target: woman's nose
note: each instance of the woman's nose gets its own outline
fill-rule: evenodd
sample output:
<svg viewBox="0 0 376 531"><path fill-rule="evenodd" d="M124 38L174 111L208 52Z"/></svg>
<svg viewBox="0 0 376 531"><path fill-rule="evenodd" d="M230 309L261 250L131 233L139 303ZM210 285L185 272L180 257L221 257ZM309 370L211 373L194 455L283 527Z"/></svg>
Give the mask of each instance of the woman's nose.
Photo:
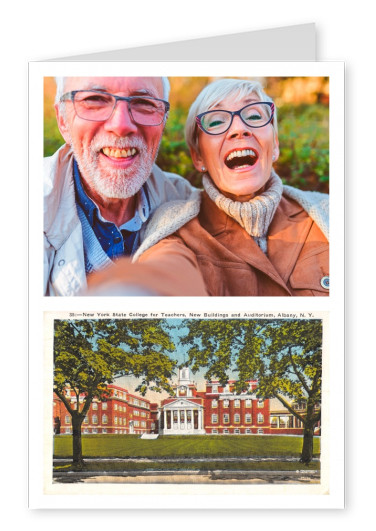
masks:
<svg viewBox="0 0 376 531"><path fill-rule="evenodd" d="M235 115L233 119L232 123L227 133L228 138L247 137L252 136L252 129L245 124L240 117L241 116Z"/></svg>

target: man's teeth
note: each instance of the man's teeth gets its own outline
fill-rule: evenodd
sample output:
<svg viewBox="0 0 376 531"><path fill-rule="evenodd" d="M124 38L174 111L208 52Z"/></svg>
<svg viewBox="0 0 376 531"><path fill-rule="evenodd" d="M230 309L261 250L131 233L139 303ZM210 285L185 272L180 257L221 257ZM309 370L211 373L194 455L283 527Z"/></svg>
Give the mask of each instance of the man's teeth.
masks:
<svg viewBox="0 0 376 531"><path fill-rule="evenodd" d="M240 150L231 152L226 159L228 161L229 161L236 157L242 157L249 156L256 157L256 153L251 149L243 149L245 150Z"/></svg>
<svg viewBox="0 0 376 531"><path fill-rule="evenodd" d="M107 156L115 158L124 158L128 157L133 156L135 155L137 151L135 148L125 149L115 149L106 147L102 149L103 153Z"/></svg>

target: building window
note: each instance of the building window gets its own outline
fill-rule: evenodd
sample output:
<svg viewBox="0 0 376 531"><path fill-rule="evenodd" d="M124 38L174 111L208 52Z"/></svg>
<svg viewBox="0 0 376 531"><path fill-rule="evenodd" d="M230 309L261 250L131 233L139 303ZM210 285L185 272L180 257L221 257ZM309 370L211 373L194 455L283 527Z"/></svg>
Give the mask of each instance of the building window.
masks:
<svg viewBox="0 0 376 531"><path fill-rule="evenodd" d="M114 406L114 410L117 411L118 410L118 406L115 402Z"/></svg>
<svg viewBox="0 0 376 531"><path fill-rule="evenodd" d="M119 417L119 425L122 425L122 417Z"/></svg>
<svg viewBox="0 0 376 531"><path fill-rule="evenodd" d="M252 415L250 414L246 414L245 417L245 423L252 423Z"/></svg>
<svg viewBox="0 0 376 531"><path fill-rule="evenodd" d="M263 429L259 428L257 431L257 434L263 434L264 433Z"/></svg>
<svg viewBox="0 0 376 531"><path fill-rule="evenodd" d="M224 435L225 434L229 434L229 430L226 428L224 429L223 430Z"/></svg>
<svg viewBox="0 0 376 531"><path fill-rule="evenodd" d="M247 434L251 434L252 432L250 428L246 428L245 433Z"/></svg>
<svg viewBox="0 0 376 531"><path fill-rule="evenodd" d="M218 406L218 401L216 400L212 400L211 404L212 408L217 408Z"/></svg>
<svg viewBox="0 0 376 531"><path fill-rule="evenodd" d="M211 432L213 434L218 434L218 430L216 429L212 429Z"/></svg>
<svg viewBox="0 0 376 531"><path fill-rule="evenodd" d="M262 413L258 413L257 418L257 420L258 424L262 424L264 421L264 417Z"/></svg>
<svg viewBox="0 0 376 531"><path fill-rule="evenodd" d="M271 428L278 428L278 418L276 417L272 417L271 420Z"/></svg>
<svg viewBox="0 0 376 531"><path fill-rule="evenodd" d="M263 399L258 399L257 405L259 409L260 408L264 407L264 403Z"/></svg>
<svg viewBox="0 0 376 531"><path fill-rule="evenodd" d="M103 434L107 433L107 429L106 428L102 428L102 433L105 433Z"/></svg>
<svg viewBox="0 0 376 531"><path fill-rule="evenodd" d="M246 399L245 402L245 407L252 407L252 400L250 399Z"/></svg>
<svg viewBox="0 0 376 531"><path fill-rule="evenodd" d="M92 422L93 424L97 424L98 422L98 416L96 415L92 415Z"/></svg>
<svg viewBox="0 0 376 531"><path fill-rule="evenodd" d="M234 417L234 422L236 423L240 423L240 414L235 414Z"/></svg>
<svg viewBox="0 0 376 531"><path fill-rule="evenodd" d="M88 424L89 420L87 414L84 419L84 423L87 424Z"/></svg>
<svg viewBox="0 0 376 531"><path fill-rule="evenodd" d="M212 393L218 393L218 385L212 385Z"/></svg>
<svg viewBox="0 0 376 531"><path fill-rule="evenodd" d="M93 434L97 434L98 432L97 428L93 428L92 431Z"/></svg>
<svg viewBox="0 0 376 531"><path fill-rule="evenodd" d="M145 421L141 421L141 427L146 427L146 422Z"/></svg>
<svg viewBox="0 0 376 531"><path fill-rule="evenodd" d="M83 431L85 433L83 434L88 434L89 432L89 430L86 426Z"/></svg>
<svg viewBox="0 0 376 531"><path fill-rule="evenodd" d="M236 408L240 408L240 401L239 399L235 399L234 402L234 407Z"/></svg>
<svg viewBox="0 0 376 531"><path fill-rule="evenodd" d="M228 408L229 406L229 400L224 400L223 402L223 406L224 408Z"/></svg>
<svg viewBox="0 0 376 531"><path fill-rule="evenodd" d="M240 434L240 430L241 429L238 428L234 429L234 434Z"/></svg>
<svg viewBox="0 0 376 531"><path fill-rule="evenodd" d="M224 414L223 417L223 423L229 423L230 417L229 419L229 414Z"/></svg>
<svg viewBox="0 0 376 531"><path fill-rule="evenodd" d="M126 426L127 419L125 417L123 420L123 425Z"/></svg>
<svg viewBox="0 0 376 531"><path fill-rule="evenodd" d="M139 426L139 421L134 421L134 426L137 427Z"/></svg>
<svg viewBox="0 0 376 531"><path fill-rule="evenodd" d="M117 426L118 422L118 418L116 415L114 418L114 424L116 424Z"/></svg>
<svg viewBox="0 0 376 531"><path fill-rule="evenodd" d="M102 405L102 410L107 410L107 402L103 402Z"/></svg>
<svg viewBox="0 0 376 531"><path fill-rule="evenodd" d="M105 413L103 416L102 414L102 424L107 424L108 422L108 417Z"/></svg>
<svg viewBox="0 0 376 531"><path fill-rule="evenodd" d="M69 428L65 428L65 434L71 434L71 429Z"/></svg>
<svg viewBox="0 0 376 531"><path fill-rule="evenodd" d="M139 410L135 410L133 411L134 415L139 416L140 414Z"/></svg>
<svg viewBox="0 0 376 531"><path fill-rule="evenodd" d="M155 423L153 423L155 422L151 423L151 429L154 430L155 428Z"/></svg>
<svg viewBox="0 0 376 531"><path fill-rule="evenodd" d="M66 415L65 418L65 424L70 424L71 422L71 417L68 415Z"/></svg>
<svg viewBox="0 0 376 531"><path fill-rule="evenodd" d="M97 402L93 402L92 404L92 408L93 410L97 410L98 408L98 404Z"/></svg>
<svg viewBox="0 0 376 531"><path fill-rule="evenodd" d="M211 419L212 423L217 423L218 421L218 415L216 414L212 414Z"/></svg>

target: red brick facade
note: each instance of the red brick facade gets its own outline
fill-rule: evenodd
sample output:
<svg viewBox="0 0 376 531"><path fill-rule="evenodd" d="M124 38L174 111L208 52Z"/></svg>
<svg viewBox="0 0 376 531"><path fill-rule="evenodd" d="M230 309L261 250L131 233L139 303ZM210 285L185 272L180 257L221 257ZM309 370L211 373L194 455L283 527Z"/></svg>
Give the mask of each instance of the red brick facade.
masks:
<svg viewBox="0 0 376 531"><path fill-rule="evenodd" d="M188 369L179 369L179 384L173 385L175 396L162 400L161 404L152 403L148 400L113 384L109 385L110 395L104 402L95 398L82 425L82 433L93 434L140 434L148 433L172 435L206 434L219 435L282 434L303 435L302 422L293 415L275 399L260 399L256 397L257 381L250 381L248 391L239 395L234 393L234 380L223 386L217 381L206 382L206 391L197 391L195 384L190 379ZM71 417L61 400L54 393L53 412L55 433L72 434ZM66 395L70 400L71 406L75 407L76 397L72 391L67 390ZM304 402L291 406L304 416L305 406ZM315 433L320 434L319 424Z"/></svg>
<svg viewBox="0 0 376 531"><path fill-rule="evenodd" d="M127 434L131 433L140 434L154 432L157 427L156 421L157 410L157 406L144 398L130 393L125 389L112 384L108 386L111 394L105 401L101 401L95 398L92 403L84 421L82 425L82 433L99 434L97 433L122 434ZM72 433L71 417L61 400L54 393L53 412L55 433L60 423L60 434L66 434ZM76 398L73 391L67 389L66 396L70 397L71 405L74 407L76 403ZM84 399L80 397L80 401Z"/></svg>

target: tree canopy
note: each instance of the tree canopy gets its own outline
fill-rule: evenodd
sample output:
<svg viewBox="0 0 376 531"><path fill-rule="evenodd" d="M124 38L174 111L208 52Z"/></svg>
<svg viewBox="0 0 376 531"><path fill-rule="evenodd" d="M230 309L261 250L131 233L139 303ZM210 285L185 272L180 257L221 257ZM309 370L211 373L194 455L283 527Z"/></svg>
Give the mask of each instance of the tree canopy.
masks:
<svg viewBox="0 0 376 531"><path fill-rule="evenodd" d="M190 330L181 342L190 346L188 353L188 363L195 373L201 368L206 368L205 377L210 379L218 378L222 384L228 382L231 372L236 373L234 389L239 393L248 389L249 380L257 379L258 383L256 395L263 398L277 398L304 426L304 439L301 461L307 463L312 459L314 426L321 418L322 339L322 320L252 320L230 319L228 320L188 320L184 323ZM306 406L303 413L293 408L293 403L304 401Z"/></svg>
<svg viewBox="0 0 376 531"><path fill-rule="evenodd" d="M143 394L149 389L159 391L163 390L170 391L170 378L176 363L168 354L176 348L168 333L162 328L162 321L154 319L138 320L55 320L54 350L54 389L61 392L68 386L80 393L102 397L106 392L107 384L112 382L115 376L130 375L140 378L140 382L136 390Z"/></svg>

